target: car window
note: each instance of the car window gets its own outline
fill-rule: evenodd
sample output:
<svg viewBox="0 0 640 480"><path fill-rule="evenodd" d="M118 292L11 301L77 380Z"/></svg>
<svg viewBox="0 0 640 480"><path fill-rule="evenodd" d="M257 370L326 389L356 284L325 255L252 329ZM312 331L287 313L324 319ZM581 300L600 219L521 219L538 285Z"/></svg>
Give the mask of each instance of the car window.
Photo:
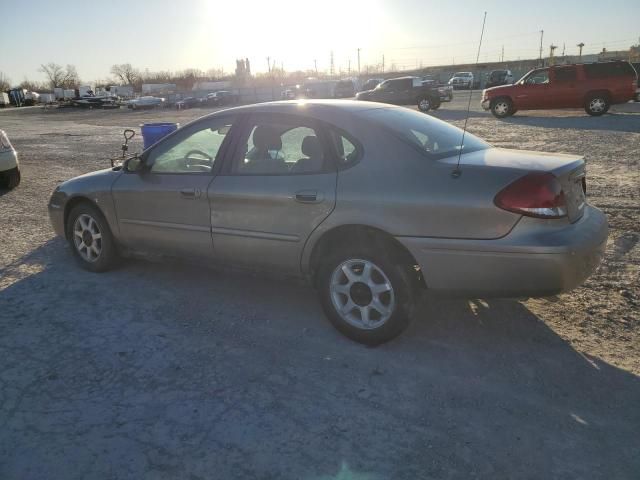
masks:
<svg viewBox="0 0 640 480"><path fill-rule="evenodd" d="M290 175L319 173L324 171L325 156L320 134L315 128L298 124L294 121L286 121L270 122L257 122L248 129L249 133L243 145L242 153L236 157L231 169L231 174L248 175Z"/></svg>
<svg viewBox="0 0 640 480"><path fill-rule="evenodd" d="M381 125L393 132L404 141L411 144L427 156L435 159L442 158L457 154L461 148L462 130L450 124L410 109L388 107L367 110L358 114ZM490 148L491 146L468 132L464 135L464 144L461 150L466 153Z"/></svg>
<svg viewBox="0 0 640 480"><path fill-rule="evenodd" d="M361 153L358 147L356 146L355 141L349 138L344 134L336 130L332 129L331 132L331 137L337 156L339 168L351 165L359 159Z"/></svg>
<svg viewBox="0 0 640 480"><path fill-rule="evenodd" d="M561 83L572 82L577 79L577 71L576 67L571 66L567 67L559 67L555 69L555 78L556 82Z"/></svg>
<svg viewBox="0 0 640 480"><path fill-rule="evenodd" d="M600 63L584 64L584 71L587 78L602 78L614 76L635 76L634 70L630 63L626 62L602 62Z"/></svg>
<svg viewBox="0 0 640 480"><path fill-rule="evenodd" d="M525 83L530 85L543 84L549 84L549 74L548 69L544 69L540 70L537 70L530 73L525 80Z"/></svg>
<svg viewBox="0 0 640 480"><path fill-rule="evenodd" d="M211 172L223 142L231 127L231 121L228 117L217 124L207 123L189 133L184 137L175 137L167 139L167 143L161 143L150 152L149 161L152 173L207 173Z"/></svg>

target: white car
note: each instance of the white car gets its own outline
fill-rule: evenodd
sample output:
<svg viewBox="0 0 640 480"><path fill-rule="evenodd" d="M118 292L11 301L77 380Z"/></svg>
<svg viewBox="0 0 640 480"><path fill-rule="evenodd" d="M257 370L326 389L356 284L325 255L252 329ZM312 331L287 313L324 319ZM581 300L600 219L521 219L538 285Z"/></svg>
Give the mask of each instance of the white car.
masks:
<svg viewBox="0 0 640 480"><path fill-rule="evenodd" d="M454 89L459 88L469 89L473 87L474 81L474 76L472 72L458 72L449 80L448 84L452 86Z"/></svg>
<svg viewBox="0 0 640 480"><path fill-rule="evenodd" d="M163 98L151 96L143 96L138 98L127 101L127 107L133 109L153 108L159 106L163 106L166 100Z"/></svg>
<svg viewBox="0 0 640 480"><path fill-rule="evenodd" d="M20 173L17 153L11 144L6 134L3 130L0 130L0 188L11 189L17 187L20 182Z"/></svg>

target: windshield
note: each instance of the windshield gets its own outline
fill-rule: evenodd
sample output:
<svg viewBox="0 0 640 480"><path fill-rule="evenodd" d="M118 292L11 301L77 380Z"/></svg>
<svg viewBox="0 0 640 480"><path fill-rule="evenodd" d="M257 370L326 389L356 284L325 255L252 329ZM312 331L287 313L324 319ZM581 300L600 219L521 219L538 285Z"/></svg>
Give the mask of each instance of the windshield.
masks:
<svg viewBox="0 0 640 480"><path fill-rule="evenodd" d="M463 132L462 130L450 124L414 110L402 108L378 108L360 112L362 116L384 126L406 141L410 143L428 156L435 159L448 157L457 154L460 150ZM471 134L467 132L464 137L463 153L467 153L490 148L490 145Z"/></svg>
<svg viewBox="0 0 640 480"><path fill-rule="evenodd" d="M455 77L467 77L471 76L471 73L469 72L459 72L454 74Z"/></svg>

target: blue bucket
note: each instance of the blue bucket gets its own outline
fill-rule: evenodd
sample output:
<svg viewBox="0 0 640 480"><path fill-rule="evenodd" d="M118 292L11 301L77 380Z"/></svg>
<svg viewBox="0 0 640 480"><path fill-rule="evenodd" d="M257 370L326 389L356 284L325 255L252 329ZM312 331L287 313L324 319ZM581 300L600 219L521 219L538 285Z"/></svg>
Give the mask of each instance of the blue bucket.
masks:
<svg viewBox="0 0 640 480"><path fill-rule="evenodd" d="M144 148L145 150L152 145L156 143L161 139L179 128L179 123L148 123L140 125L143 139Z"/></svg>

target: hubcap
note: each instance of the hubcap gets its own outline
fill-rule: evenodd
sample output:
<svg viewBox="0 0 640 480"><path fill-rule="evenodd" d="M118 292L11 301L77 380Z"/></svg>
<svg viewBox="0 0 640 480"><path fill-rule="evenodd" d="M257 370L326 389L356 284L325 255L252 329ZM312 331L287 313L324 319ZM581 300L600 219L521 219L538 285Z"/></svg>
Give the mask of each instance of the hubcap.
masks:
<svg viewBox="0 0 640 480"><path fill-rule="evenodd" d="M79 215L74 223L73 232L74 245L77 251L84 260L91 262L96 262L102 252L102 239L101 232L97 223L90 215L86 214Z"/></svg>
<svg viewBox="0 0 640 480"><path fill-rule="evenodd" d="M600 98L596 98L591 100L590 105L590 110L594 112L600 112L604 110L606 104L604 100Z"/></svg>
<svg viewBox="0 0 640 480"><path fill-rule="evenodd" d="M371 261L360 259L350 259L340 264L333 272L330 282L330 294L333 306L342 319L354 327L361 329L374 329L383 325L391 316L395 307L395 296L391 282L382 270Z"/></svg>
<svg viewBox="0 0 640 480"><path fill-rule="evenodd" d="M425 99L424 99L419 102L419 106L421 110L429 110L430 106L430 104L429 100Z"/></svg>
<svg viewBox="0 0 640 480"><path fill-rule="evenodd" d="M498 115L506 115L508 111L509 107L507 103L505 102L500 102L495 105L494 110Z"/></svg>

